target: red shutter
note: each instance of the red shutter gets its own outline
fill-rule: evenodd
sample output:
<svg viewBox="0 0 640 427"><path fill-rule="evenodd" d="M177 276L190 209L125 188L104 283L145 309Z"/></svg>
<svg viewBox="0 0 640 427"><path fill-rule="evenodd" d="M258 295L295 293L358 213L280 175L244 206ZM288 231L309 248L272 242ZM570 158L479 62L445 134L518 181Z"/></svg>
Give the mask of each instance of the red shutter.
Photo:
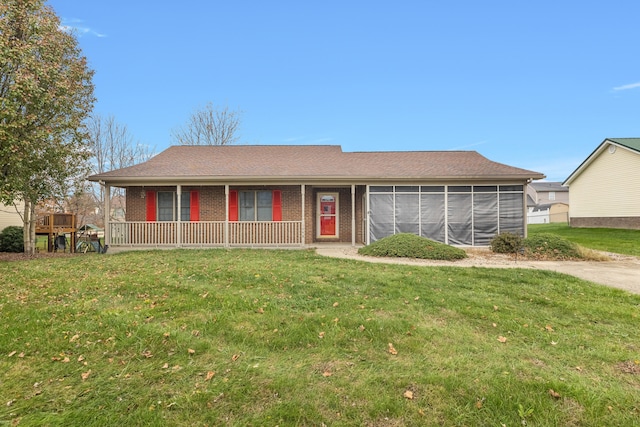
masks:
<svg viewBox="0 0 640 427"><path fill-rule="evenodd" d="M190 194L190 221L200 221L199 206L199 192L195 191L191 191Z"/></svg>
<svg viewBox="0 0 640 427"><path fill-rule="evenodd" d="M230 190L229 193L229 221L238 221L238 194L237 190Z"/></svg>
<svg viewBox="0 0 640 427"><path fill-rule="evenodd" d="M146 221L151 222L156 221L156 191L146 191Z"/></svg>
<svg viewBox="0 0 640 427"><path fill-rule="evenodd" d="M282 221L282 198L280 190L274 190L272 193L272 221Z"/></svg>

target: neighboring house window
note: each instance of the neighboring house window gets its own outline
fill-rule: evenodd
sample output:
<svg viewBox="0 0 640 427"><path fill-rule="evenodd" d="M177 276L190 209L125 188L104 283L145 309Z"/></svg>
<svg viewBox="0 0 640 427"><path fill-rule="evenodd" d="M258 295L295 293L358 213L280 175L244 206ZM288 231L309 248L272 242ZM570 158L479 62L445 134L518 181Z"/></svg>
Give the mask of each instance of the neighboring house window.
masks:
<svg viewBox="0 0 640 427"><path fill-rule="evenodd" d="M282 221L281 194L281 190L265 191L267 190L245 191L231 190L229 194L229 221Z"/></svg>
<svg viewBox="0 0 640 427"><path fill-rule="evenodd" d="M147 221L177 221L178 217L177 210L178 206L177 199L177 193L164 191L156 192L147 190L146 194L147 204L146 215ZM199 221L199 193L195 191L186 191L181 193L181 221Z"/></svg>
<svg viewBox="0 0 640 427"><path fill-rule="evenodd" d="M556 193L554 192L549 192L548 200L549 199L551 201L555 201L556 199Z"/></svg>

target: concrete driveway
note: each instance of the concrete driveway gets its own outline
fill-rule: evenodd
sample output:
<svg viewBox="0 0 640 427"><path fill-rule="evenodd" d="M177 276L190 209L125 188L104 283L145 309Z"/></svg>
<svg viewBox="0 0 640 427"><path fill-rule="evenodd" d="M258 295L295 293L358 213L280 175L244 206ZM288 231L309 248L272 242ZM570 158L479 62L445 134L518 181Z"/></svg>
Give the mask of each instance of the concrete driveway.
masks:
<svg viewBox="0 0 640 427"><path fill-rule="evenodd" d="M439 261L402 258L385 258L362 256L357 253L357 248L349 246L323 246L315 249L317 253L324 256L353 259L370 262L425 266L485 267L492 268L525 268L547 270L568 274L585 280L612 287L622 289L635 294L640 294L640 258L610 254L611 261L542 261L514 260L511 256L493 253L488 250L474 249L468 251L469 258L457 261Z"/></svg>

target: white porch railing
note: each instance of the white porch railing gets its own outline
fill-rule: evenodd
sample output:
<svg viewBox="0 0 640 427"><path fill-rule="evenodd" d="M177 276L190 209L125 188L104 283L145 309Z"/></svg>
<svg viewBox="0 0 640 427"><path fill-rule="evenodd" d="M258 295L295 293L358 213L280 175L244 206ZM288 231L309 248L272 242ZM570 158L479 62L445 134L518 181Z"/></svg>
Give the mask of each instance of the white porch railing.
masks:
<svg viewBox="0 0 640 427"><path fill-rule="evenodd" d="M229 238L225 239L226 222L222 221L182 222L163 222L113 222L109 224L110 236L110 245L115 246L223 246L227 244L231 246L290 246L303 244L302 227L302 221L254 222L228 222Z"/></svg>
<svg viewBox="0 0 640 427"><path fill-rule="evenodd" d="M239 222L229 222L229 244L243 246L271 246L294 245L300 245L303 243L302 234L302 221L257 222L241 221Z"/></svg>

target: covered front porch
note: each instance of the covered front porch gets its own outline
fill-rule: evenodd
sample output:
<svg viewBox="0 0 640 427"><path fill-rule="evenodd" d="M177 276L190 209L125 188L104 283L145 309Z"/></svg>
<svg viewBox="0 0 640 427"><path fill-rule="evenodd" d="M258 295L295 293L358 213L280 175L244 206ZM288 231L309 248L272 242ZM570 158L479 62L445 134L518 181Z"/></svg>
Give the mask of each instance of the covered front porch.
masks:
<svg viewBox="0 0 640 427"><path fill-rule="evenodd" d="M355 245L363 241L362 220L357 223L355 218L361 218L360 205L356 203L357 185L315 186L311 184L287 185L246 184L240 185L204 185L144 186L126 187L127 212L124 221L115 221L105 215L105 243L113 247L304 247L319 242L337 242ZM176 204L168 212L174 211L174 217L168 220L160 203L160 198L152 194L173 193L169 197ZM255 206L245 206L242 195L256 193ZM334 204L327 207L326 194L335 195ZM261 205L260 198L264 193L271 193L267 198L268 205ZM109 201L106 197L104 209L105 213L110 212ZM110 195L111 187L105 184L105 193ZM260 218L261 212L266 212L268 219ZM249 220L254 213L256 220Z"/></svg>

